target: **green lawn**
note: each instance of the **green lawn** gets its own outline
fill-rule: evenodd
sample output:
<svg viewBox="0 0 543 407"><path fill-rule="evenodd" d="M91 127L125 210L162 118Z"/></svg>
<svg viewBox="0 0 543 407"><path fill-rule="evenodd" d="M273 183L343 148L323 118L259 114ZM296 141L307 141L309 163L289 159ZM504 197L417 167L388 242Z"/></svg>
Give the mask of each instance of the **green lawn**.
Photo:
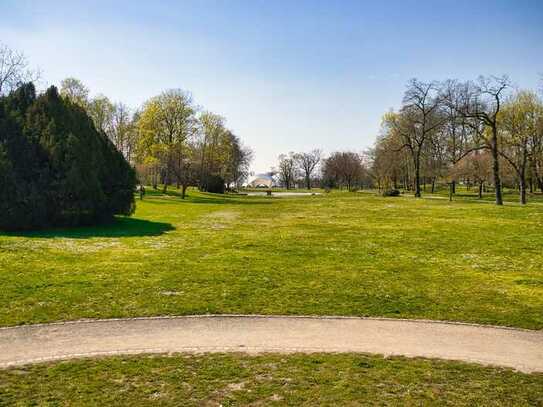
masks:
<svg viewBox="0 0 543 407"><path fill-rule="evenodd" d="M476 200L480 202L495 202L495 193L492 187L488 191L484 192L481 199L478 198L478 186L474 186L468 187L464 185L457 185L455 195L453 196L453 200ZM432 198L440 197L449 199L449 186L441 184L436 186L435 194L430 193L431 189L431 185L426 185L424 190L422 192L423 196ZM518 190L507 188L503 188L502 194L505 202L516 204L519 202L519 194ZM528 203L543 203L543 194L539 191L535 193L527 193L527 197ZM411 193L413 192L405 191L407 193Z"/></svg>
<svg viewBox="0 0 543 407"><path fill-rule="evenodd" d="M501 207L467 198L459 198L450 204L447 199L382 198L373 194L339 192L315 196L280 198L236 196L217 196L190 191L187 201L181 201L175 192L164 196L149 190L132 218L124 218L109 226L0 236L0 326L63 320L175 314L232 313L263 314L306 314L376 316L464 321L538 329L543 328L543 206L540 201L524 207L512 204Z"/></svg>
<svg viewBox="0 0 543 407"><path fill-rule="evenodd" d="M452 362L359 355L348 354L276 355L249 356L236 354L211 354L203 356L159 356L119 357L54 363L0 371L0 405L146 405L223 406L246 405L387 405L522 406L543 405L543 374L522 374L509 370Z"/></svg>

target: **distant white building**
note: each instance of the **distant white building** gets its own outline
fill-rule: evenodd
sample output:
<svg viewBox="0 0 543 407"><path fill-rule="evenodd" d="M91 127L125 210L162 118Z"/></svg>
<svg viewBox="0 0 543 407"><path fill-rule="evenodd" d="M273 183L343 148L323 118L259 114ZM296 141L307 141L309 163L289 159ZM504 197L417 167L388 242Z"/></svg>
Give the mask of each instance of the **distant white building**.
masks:
<svg viewBox="0 0 543 407"><path fill-rule="evenodd" d="M273 185L273 179L271 176L264 174L258 174L248 183L248 187L253 188L271 188Z"/></svg>

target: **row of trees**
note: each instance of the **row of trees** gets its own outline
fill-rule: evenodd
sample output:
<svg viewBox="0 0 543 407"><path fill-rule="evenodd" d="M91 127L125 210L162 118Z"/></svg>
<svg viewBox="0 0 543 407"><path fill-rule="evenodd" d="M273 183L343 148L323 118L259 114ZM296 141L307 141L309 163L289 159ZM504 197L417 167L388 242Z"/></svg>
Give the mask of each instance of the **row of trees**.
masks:
<svg viewBox="0 0 543 407"><path fill-rule="evenodd" d="M238 187L246 181L252 156L251 150L243 146L239 138L226 127L226 121L224 117L202 109L195 104L190 93L179 89L167 90L145 102L141 109L133 110L122 103L115 103L103 95L90 96L90 91L79 79L67 78L61 82L59 92L62 97L74 105L83 109L91 118L95 128L100 133L106 135L115 147L136 170L140 183L148 183L157 187L162 183L164 191L172 184L182 188L184 198L186 189L190 185L194 185L205 191L222 192L226 189ZM39 71L30 69L29 64L24 54L10 49L0 43L0 95L7 95L22 83L36 81L40 75Z"/></svg>
<svg viewBox="0 0 543 407"><path fill-rule="evenodd" d="M468 187L477 184L480 196L485 189L494 190L497 205L503 205L503 185L520 190L520 203L526 203L528 192L543 191L543 101L535 92L524 90L514 91L507 77L481 77L476 81L461 82L454 80L439 82L422 82L415 79L409 81L400 110L387 112L383 117L382 128L374 147L361 153L350 151L336 152L325 158L319 153L318 164L310 174L313 183L325 187L345 187L349 189L365 187L375 187L382 191L400 188L413 191L418 198L429 184L433 193L439 184L448 184L451 194L455 193L459 181L463 181ZM299 158L300 154L291 153L279 157L279 164L274 173L278 174L278 183L286 187L298 186L307 175Z"/></svg>
<svg viewBox="0 0 543 407"><path fill-rule="evenodd" d="M421 185L429 181L434 189L436 182L447 181L453 194L459 179L479 184L481 192L485 183L494 189L496 204L503 205L503 185L519 187L521 204L526 204L527 190L543 189L543 103L536 93L529 91L513 91L508 77L481 77L476 81L461 82L454 80L439 82L424 82L414 79L409 81L400 110L387 112L383 118L382 130L372 151L372 174L379 187L384 189L401 187L412 189L417 197L421 197Z"/></svg>
<svg viewBox="0 0 543 407"><path fill-rule="evenodd" d="M221 192L226 188L238 186L246 179L252 154L226 126L224 118L211 112L203 111L194 104L189 93L179 90L170 90L148 100L140 111L132 111L121 103L112 103L106 96L89 97L89 90L78 79L70 78L63 80L59 91L54 85L39 95L32 81L39 78L39 71L31 70L25 56L0 44L0 213L0 229L30 229L54 226L88 224L110 219L117 214L129 215L133 212L136 181L164 185L164 190L173 183L183 187L183 198L188 185L198 185L202 190Z"/></svg>
<svg viewBox="0 0 543 407"><path fill-rule="evenodd" d="M243 146L239 138L227 128L223 117L208 111L203 111L195 106L190 93L180 90L169 90L149 100L144 106L137 123L139 138L137 153L137 161L155 186L159 180L164 184L164 190L170 183L175 183L182 188L183 195L188 185L197 185L201 190L213 192L224 192L224 188L237 188L247 179L252 154L251 150Z"/></svg>
<svg viewBox="0 0 543 407"><path fill-rule="evenodd" d="M316 148L314 151L303 153L296 153L292 152L280 155L277 169L272 169L271 175L277 177L280 184L284 186L286 189L290 189L298 185L303 184L307 189L311 189L315 181L315 177L318 172L322 159L322 152Z"/></svg>
<svg viewBox="0 0 543 407"><path fill-rule="evenodd" d="M245 181L248 175L252 152L241 144L240 139L227 128L223 117L214 113L203 110L195 104L190 93L179 89L167 90L145 102L141 109L132 112L122 103L113 103L102 94L90 99L88 90L78 79L68 78L61 82L61 94L86 109L94 121L96 128L108 135L117 148L136 168L141 182L152 184L155 188L162 184L165 192L170 184L182 189L183 199L188 186L194 185L205 191L222 192L226 189L238 187Z"/></svg>
<svg viewBox="0 0 543 407"><path fill-rule="evenodd" d="M518 188L521 203L526 204L528 192L543 191L543 101L535 92L524 90L514 91L508 77L481 77L475 81L424 82L414 79L409 81L400 110L387 112L383 117L382 128L373 148L361 153L351 151L335 152L325 159L319 150L309 154L292 153L280 156L276 171L278 183L288 188L304 183L307 188L315 184L326 187L344 187L348 188L375 187L382 191L401 188L412 191L419 198L428 184L433 193L438 185L447 183L451 194L455 193L459 180L469 186L477 185L480 197L487 188L494 190L496 204L503 205L503 186ZM314 158L308 161L314 165L306 166L307 157Z"/></svg>
<svg viewBox="0 0 543 407"><path fill-rule="evenodd" d="M106 96L100 94L92 98L89 97L90 91L80 80L73 78L65 78L60 85L60 94L64 97L70 100L75 104L85 109L92 119L97 130L106 134L111 141L115 146L125 157L129 162L133 162L137 139L136 125L137 113L133 112L123 103L114 103Z"/></svg>
<svg viewBox="0 0 543 407"><path fill-rule="evenodd" d="M367 155L349 151L335 152L325 158L320 150L314 150L310 152L283 154L279 156L278 166L269 174L276 177L277 183L288 189L301 186L310 189L314 186L321 186L327 188L346 188L350 190L372 186L373 184L367 162Z"/></svg>

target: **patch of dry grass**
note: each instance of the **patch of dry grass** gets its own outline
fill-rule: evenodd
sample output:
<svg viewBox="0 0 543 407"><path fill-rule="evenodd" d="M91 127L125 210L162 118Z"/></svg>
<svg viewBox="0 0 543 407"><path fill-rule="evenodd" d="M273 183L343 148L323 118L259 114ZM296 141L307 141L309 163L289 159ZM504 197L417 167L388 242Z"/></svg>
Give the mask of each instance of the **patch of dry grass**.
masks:
<svg viewBox="0 0 543 407"><path fill-rule="evenodd" d="M54 363L0 371L0 404L11 405L181 405L192 406L285 405L300 406L375 405L534 406L543 404L543 374L523 374L504 369L492 368L454 362L347 354L273 355L250 356L238 354L210 354L205 355L117 357Z"/></svg>

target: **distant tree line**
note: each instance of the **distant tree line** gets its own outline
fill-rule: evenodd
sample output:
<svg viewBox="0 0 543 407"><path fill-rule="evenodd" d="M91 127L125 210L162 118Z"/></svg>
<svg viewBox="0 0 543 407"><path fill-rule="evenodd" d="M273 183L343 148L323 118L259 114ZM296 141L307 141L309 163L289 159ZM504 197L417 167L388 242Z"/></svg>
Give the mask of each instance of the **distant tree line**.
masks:
<svg viewBox="0 0 543 407"><path fill-rule="evenodd" d="M528 193L543 192L543 101L535 92L527 90L514 90L507 77L481 77L477 80L464 82L453 80L441 82L424 82L414 79L408 83L400 110L387 112L383 117L381 130L373 148L361 152L347 151L333 152L326 159L318 149L312 154L292 153L281 155L271 174L275 175L276 183L286 188L319 186L327 188L345 188L350 190L362 188L375 188L386 194L392 190L402 189L413 192L419 198L426 188L433 193L441 185L446 185L451 195L455 194L459 182L478 189L479 196L490 189L495 195L496 204L503 205L503 186L518 189L520 202L525 205ZM307 171L304 162L304 156L315 157L312 161L318 163Z"/></svg>
<svg viewBox="0 0 543 407"><path fill-rule="evenodd" d="M278 165L268 174L275 178L277 184L287 189L296 188L304 188L309 189L316 187L346 189L350 191L374 186L370 174L366 154L349 151L336 151L325 158L321 150L317 149L309 152L283 154L279 156Z"/></svg>

